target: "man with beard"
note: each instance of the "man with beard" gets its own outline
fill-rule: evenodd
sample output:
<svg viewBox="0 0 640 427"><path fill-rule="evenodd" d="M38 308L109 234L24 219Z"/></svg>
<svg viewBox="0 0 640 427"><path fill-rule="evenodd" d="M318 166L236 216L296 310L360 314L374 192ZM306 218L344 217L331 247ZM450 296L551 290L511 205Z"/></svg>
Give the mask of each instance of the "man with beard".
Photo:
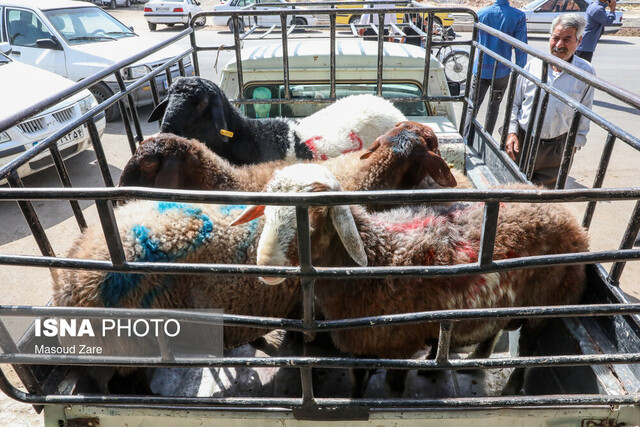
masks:
<svg viewBox="0 0 640 427"><path fill-rule="evenodd" d="M533 183L555 189L557 177L568 132L573 118L574 110L569 106L550 94L539 138L539 148L532 177ZM566 61L578 68L595 75L595 70L591 64L574 54L580 42L586 24L584 18L576 14L560 14L553 22L551 28L550 51L553 56ZM506 152L513 160L519 160L521 146L529 122L536 119L538 114L532 109L536 85L520 75L518 78L506 144ZM587 84L554 66L548 68L548 84L569 96L590 109L593 103L594 89ZM584 116L580 121L575 142L576 150L585 145L590 123ZM524 69L541 79L543 66L542 61L536 58L530 61ZM537 108L539 112L542 101Z"/></svg>

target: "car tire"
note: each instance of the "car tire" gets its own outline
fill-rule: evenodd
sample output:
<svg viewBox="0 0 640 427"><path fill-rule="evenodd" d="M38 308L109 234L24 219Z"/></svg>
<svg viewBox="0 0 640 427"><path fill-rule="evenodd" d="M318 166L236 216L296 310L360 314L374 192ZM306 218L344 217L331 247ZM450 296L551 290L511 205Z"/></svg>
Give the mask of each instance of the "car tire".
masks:
<svg viewBox="0 0 640 427"><path fill-rule="evenodd" d="M148 26L150 31L155 31L157 27L157 24L149 22L148 21Z"/></svg>
<svg viewBox="0 0 640 427"><path fill-rule="evenodd" d="M239 33L243 33L245 30L245 26L243 21L241 20L239 20ZM230 31L231 31L233 34L234 30L233 20L229 20L228 26Z"/></svg>
<svg viewBox="0 0 640 427"><path fill-rule="evenodd" d="M110 88L103 83L99 83L89 88L90 92L94 95L98 103L102 103L113 95L113 93ZM117 120L120 116L119 106L116 104L105 110L105 118L107 122L111 122Z"/></svg>
<svg viewBox="0 0 640 427"><path fill-rule="evenodd" d="M201 27L205 26L206 22L206 17L200 17L195 23L196 26L200 26Z"/></svg>

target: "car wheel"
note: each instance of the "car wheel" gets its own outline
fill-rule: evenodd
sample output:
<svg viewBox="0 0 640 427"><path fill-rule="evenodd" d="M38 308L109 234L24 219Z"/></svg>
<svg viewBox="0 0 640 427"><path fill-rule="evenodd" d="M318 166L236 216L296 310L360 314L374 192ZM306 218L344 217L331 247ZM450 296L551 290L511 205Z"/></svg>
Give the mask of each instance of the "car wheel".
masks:
<svg viewBox="0 0 640 427"><path fill-rule="evenodd" d="M239 33L244 33L245 29L244 22L241 20L239 20ZM233 20L229 20L228 26L230 31L231 31L233 34L234 30Z"/></svg>
<svg viewBox="0 0 640 427"><path fill-rule="evenodd" d="M157 24L149 22L148 21L148 26L150 31L155 31L157 27Z"/></svg>
<svg viewBox="0 0 640 427"><path fill-rule="evenodd" d="M206 22L206 17L200 17L195 23L196 26L205 26Z"/></svg>
<svg viewBox="0 0 640 427"><path fill-rule="evenodd" d="M99 103L102 103L113 95L113 92L103 83L99 83L89 89ZM119 106L116 104L105 110L105 118L107 122L111 122L117 120L120 116Z"/></svg>

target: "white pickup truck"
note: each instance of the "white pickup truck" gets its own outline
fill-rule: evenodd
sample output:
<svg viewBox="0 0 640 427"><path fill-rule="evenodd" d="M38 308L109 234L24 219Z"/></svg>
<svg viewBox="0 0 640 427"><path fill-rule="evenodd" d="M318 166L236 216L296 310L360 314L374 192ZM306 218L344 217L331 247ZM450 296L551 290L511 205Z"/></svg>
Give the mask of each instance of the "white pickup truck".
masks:
<svg viewBox="0 0 640 427"><path fill-rule="evenodd" d="M287 40L288 32L281 33L282 40L242 49L242 42L232 46L237 58L226 65L219 82L225 93L249 115L256 114L252 94L258 86L270 89L272 114L302 117L340 96L356 93L377 93L392 100L409 118L428 124L436 130L444 157L467 174L477 189L404 192L402 202L474 200L485 203L482 245L485 256L467 264L412 270L402 267L381 271L360 266L359 271L323 268L322 273L340 275L348 286L348 274L363 273L384 278L402 275L436 275L441 281L465 274L482 274L562 264L586 264L588 283L581 305L498 309L449 310L331 321L332 328L375 327L414 322L440 323L439 356L428 360L423 353L411 359L360 359L337 353L326 340L309 343L299 334L289 334L277 352L264 353L265 347L246 345L226 352L223 357L174 357L166 352L155 358L27 354L19 351L33 340L35 326L16 338L8 333L3 316L43 317L114 316L113 309L92 308L85 312L69 307L30 307L0 306L0 363L13 365L24 386L13 385L0 371L0 389L11 398L44 410L46 426L196 425L277 426L338 425L430 425L615 426L638 425L640 418L640 304L631 304L616 283L626 263L640 258L640 251L630 248L640 226L640 203L636 206L619 249L572 254L494 260L492 244L502 202L554 203L640 201L640 188L561 190L486 190L487 184L526 181L525 176L484 129L473 110L474 139L465 142L456 131L464 125L453 113L452 102L462 102L465 110L474 100L451 92L440 63L418 46L336 39L336 34L345 34L332 25L336 10L318 9L330 17L329 31L335 43L334 54L313 37ZM262 266L143 262L133 263L118 259L119 240L111 200L126 198L187 202L192 201L242 205L269 198L267 202L284 204L277 194L202 192L135 188L25 189L13 178L11 188L0 192L0 201L17 201L44 256L0 255L1 267L97 269L121 273L260 275ZM95 200L112 260L103 261L60 258L47 249L47 235L31 202ZM448 336L455 322L492 318L553 318L538 341L533 357L516 357L515 341L505 335L489 359L467 359L468 348L449 348ZM329 327L313 315L313 287L308 283L321 269L296 270L293 274L303 278L302 315L297 320L223 314L227 326L279 327L296 332L321 332ZM152 394L118 395L104 389L113 366L150 366ZM350 399L347 367L381 368L371 377L364 399ZM383 387L384 368L412 370L402 398L390 398ZM511 368L527 367L523 395L500 395ZM573 106L610 132L609 146L614 140L640 142L604 120ZM188 316L182 312L128 310L123 315L162 318ZM203 50L223 50L230 46L199 46L192 37L195 70ZM397 196L397 192L379 192L361 195L373 203ZM0 171L0 180L21 166L19 159ZM234 33L235 41L247 40L255 29ZM634 102L631 95L605 88L609 94ZM522 49L548 62L553 59L523 45ZM468 44L472 55L481 48L473 38ZM443 11L475 15L468 9L454 8ZM434 14L444 9L422 8L420 12ZM606 271L599 262L613 263L612 271ZM98 163L107 164L97 148ZM245 14L267 14L271 11L252 11ZM0 123L0 132L13 123ZM223 15L215 11L202 16Z"/></svg>

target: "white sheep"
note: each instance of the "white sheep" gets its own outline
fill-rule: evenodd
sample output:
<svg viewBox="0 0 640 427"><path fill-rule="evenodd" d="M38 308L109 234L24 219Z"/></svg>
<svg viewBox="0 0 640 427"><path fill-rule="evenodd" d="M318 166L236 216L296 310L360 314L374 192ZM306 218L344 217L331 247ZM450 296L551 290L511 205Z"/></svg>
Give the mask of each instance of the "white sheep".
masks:
<svg viewBox="0 0 640 427"><path fill-rule="evenodd" d="M166 99L157 106L148 121L162 120L161 131L199 140L207 145L214 152L236 165L254 164L283 159L294 161L298 159L324 159L368 147L381 135L406 118L392 103L374 95L359 95L343 98L315 113L300 120L283 118L249 119L229 102L223 91L211 81L196 76L179 78L171 85Z"/></svg>

